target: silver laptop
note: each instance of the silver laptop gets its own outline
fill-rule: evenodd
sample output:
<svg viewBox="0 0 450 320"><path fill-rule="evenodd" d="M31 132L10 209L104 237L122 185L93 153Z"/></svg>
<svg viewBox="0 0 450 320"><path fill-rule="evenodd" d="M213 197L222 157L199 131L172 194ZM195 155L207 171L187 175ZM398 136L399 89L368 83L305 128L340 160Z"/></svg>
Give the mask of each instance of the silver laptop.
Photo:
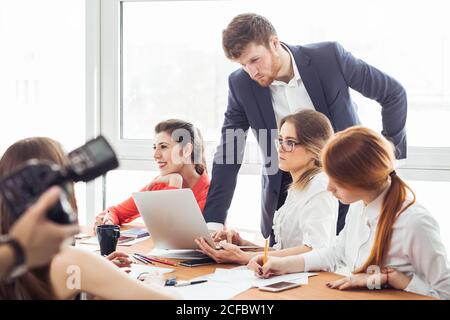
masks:
<svg viewBox="0 0 450 320"><path fill-rule="evenodd" d="M178 189L174 190L165 190L146 192L136 192L132 194L133 198L146 226L150 233L156 248L165 249L199 249L193 239L202 237L214 248L215 246L210 234L203 216L191 189Z"/></svg>

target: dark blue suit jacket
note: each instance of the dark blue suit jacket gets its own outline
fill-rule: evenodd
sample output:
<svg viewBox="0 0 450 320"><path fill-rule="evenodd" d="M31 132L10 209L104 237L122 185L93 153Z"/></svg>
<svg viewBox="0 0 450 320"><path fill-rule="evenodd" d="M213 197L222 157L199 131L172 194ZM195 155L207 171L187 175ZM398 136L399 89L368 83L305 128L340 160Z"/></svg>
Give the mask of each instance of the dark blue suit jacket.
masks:
<svg viewBox="0 0 450 320"><path fill-rule="evenodd" d="M355 106L350 97L349 87L376 101L382 106L383 134L395 144L398 158L406 158L406 141L405 126L407 111L407 101L405 91L399 82L374 67L355 57L336 42L327 42L300 46L288 46L293 55L303 82L316 110L326 115L330 120L336 132L360 123ZM229 89L228 104L222 129L222 139L214 158L211 183L204 211L204 216L207 222L217 222L224 223L232 200L244 150L237 150L236 143L233 147L236 154L234 163L230 163L230 141L226 140L226 131L241 129L247 132L250 126L254 132L260 146L265 152L265 166L278 165L269 161L277 161L276 153L272 141L278 137L274 134L268 138L261 139L258 129L276 129L277 125L271 99L270 89L261 86L250 78L242 68L229 75ZM267 238L271 232L274 212L277 208L278 198L284 190L281 184L282 173L278 170L277 174L262 174L262 209L261 232Z"/></svg>

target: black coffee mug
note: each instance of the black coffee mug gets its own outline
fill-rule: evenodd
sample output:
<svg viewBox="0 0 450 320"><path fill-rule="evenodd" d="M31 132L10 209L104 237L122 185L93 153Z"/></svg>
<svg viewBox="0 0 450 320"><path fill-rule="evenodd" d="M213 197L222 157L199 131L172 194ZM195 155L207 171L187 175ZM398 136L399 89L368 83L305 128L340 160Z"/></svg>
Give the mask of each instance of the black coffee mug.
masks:
<svg viewBox="0 0 450 320"><path fill-rule="evenodd" d="M117 250L116 249L117 243L120 236L120 229L119 225L99 225L96 229L97 236L100 247L100 251L102 256L108 255Z"/></svg>

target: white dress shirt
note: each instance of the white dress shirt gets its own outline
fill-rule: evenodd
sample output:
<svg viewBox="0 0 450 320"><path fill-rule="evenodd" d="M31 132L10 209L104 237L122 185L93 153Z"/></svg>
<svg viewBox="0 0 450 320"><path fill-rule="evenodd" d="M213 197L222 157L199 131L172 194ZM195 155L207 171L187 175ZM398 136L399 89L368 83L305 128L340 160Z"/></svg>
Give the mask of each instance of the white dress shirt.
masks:
<svg viewBox="0 0 450 320"><path fill-rule="evenodd" d="M294 77L287 84L282 81L274 80L269 87L271 92L271 99L276 119L277 127L279 124L281 119L286 116L297 112L304 109L316 110L308 94L301 78L293 56L289 49L282 44L289 54L290 54L292 67L294 72ZM220 223L208 222L207 224L208 230L215 231L223 230L224 225Z"/></svg>
<svg viewBox="0 0 450 320"><path fill-rule="evenodd" d="M336 231L338 207L338 202L327 189L328 180L325 173L321 172L311 179L304 189L289 189L284 205L275 212L273 229L275 237L274 249L282 249L304 245L314 248L330 247L334 242L336 237Z"/></svg>
<svg viewBox="0 0 450 320"><path fill-rule="evenodd" d="M275 115L277 124L279 127L280 120L287 115L293 114L301 110L308 109L315 110L314 106L312 102L301 78L293 56L289 49L283 45L290 55L294 73L294 77L287 83L275 79L269 87L271 92L271 97Z"/></svg>
<svg viewBox="0 0 450 320"><path fill-rule="evenodd" d="M393 226L391 242L385 264L413 278L405 291L447 299L450 299L450 267L445 248L440 238L439 227L436 221L424 207L416 202L403 212L397 219ZM347 266L349 270L353 271L364 264L368 257L372 248L379 216L382 206L383 198L387 191L386 189L379 197L366 206L361 201L351 205L346 218L346 224L332 247L312 251L302 255L305 263L305 271L316 270L334 271L343 265Z"/></svg>

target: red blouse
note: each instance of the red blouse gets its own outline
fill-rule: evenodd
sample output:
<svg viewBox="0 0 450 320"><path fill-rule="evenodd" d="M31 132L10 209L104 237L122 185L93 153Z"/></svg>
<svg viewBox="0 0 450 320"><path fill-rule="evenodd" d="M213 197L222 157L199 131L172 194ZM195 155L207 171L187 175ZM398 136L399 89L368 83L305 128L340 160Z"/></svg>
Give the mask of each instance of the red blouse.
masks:
<svg viewBox="0 0 450 320"><path fill-rule="evenodd" d="M115 224L121 224L128 223L140 216L140 214L135 204L134 199L131 197L119 204L108 208L97 216L98 218L103 217L110 220ZM209 178L205 171L200 177L196 183L191 189L198 204L202 213L204 208L207 196L210 183ZM178 189L168 185L164 183L158 183L149 188L149 184L139 191L169 190L174 189Z"/></svg>

